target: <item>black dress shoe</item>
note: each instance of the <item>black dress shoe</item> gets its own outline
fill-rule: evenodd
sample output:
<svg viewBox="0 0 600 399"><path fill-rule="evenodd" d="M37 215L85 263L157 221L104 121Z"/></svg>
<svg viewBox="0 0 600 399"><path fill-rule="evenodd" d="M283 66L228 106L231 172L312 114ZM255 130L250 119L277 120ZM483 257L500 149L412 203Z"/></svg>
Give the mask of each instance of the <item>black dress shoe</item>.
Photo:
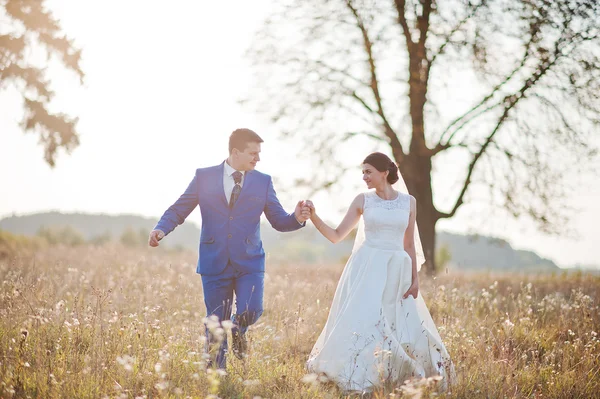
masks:
<svg viewBox="0 0 600 399"><path fill-rule="evenodd" d="M244 333L243 335L239 330L232 332L232 351L235 356L239 359L243 359L246 355L247 351L247 340Z"/></svg>

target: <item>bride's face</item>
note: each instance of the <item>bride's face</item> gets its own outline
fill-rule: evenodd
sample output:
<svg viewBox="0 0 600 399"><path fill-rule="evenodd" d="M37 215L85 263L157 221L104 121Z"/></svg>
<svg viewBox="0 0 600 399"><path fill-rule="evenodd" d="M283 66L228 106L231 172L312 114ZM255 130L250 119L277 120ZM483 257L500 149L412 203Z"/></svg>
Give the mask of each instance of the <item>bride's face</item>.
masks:
<svg viewBox="0 0 600 399"><path fill-rule="evenodd" d="M363 179L367 185L368 189L382 187L387 183L387 177L388 171L382 172L378 171L375 167L366 163L362 165Z"/></svg>

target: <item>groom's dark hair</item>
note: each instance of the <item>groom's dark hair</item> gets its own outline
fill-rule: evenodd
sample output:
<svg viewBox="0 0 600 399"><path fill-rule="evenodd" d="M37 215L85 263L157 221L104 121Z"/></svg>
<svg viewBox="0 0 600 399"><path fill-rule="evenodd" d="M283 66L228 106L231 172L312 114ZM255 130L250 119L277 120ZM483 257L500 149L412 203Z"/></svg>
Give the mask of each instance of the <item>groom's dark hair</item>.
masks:
<svg viewBox="0 0 600 399"><path fill-rule="evenodd" d="M237 129L232 132L229 139L229 153L231 154L234 148L236 148L240 151L244 151L250 142L262 143L264 141L258 134L251 130L246 128L240 128L242 129Z"/></svg>

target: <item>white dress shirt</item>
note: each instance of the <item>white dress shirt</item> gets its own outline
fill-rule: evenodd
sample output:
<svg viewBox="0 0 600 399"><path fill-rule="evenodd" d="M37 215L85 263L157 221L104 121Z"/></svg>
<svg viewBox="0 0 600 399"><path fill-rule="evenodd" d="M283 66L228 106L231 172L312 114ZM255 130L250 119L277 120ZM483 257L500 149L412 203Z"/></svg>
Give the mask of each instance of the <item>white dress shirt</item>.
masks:
<svg viewBox="0 0 600 399"><path fill-rule="evenodd" d="M225 161L224 165L224 169L223 182L224 190L227 202L228 203L230 202L231 194L235 185L235 182L232 175L236 170L232 167ZM242 175L242 179L239 186L243 187L245 177L245 173L241 171Z"/></svg>
<svg viewBox="0 0 600 399"><path fill-rule="evenodd" d="M229 204L232 192L235 184L232 174L237 170L232 167L225 160L224 165L224 169L223 182L224 190L227 202ZM242 178L240 184L242 188L244 183L245 177L245 172L241 172L242 174ZM294 213L294 217L295 217L299 224L304 225L306 222L299 222Z"/></svg>

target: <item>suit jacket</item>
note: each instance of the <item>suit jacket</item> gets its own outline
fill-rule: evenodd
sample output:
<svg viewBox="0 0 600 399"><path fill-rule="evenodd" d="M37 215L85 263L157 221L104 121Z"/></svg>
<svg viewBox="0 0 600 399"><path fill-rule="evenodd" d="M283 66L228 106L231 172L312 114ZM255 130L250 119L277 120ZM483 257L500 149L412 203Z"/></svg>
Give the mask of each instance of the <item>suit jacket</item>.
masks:
<svg viewBox="0 0 600 399"><path fill-rule="evenodd" d="M277 198L270 176L254 170L246 172L241 192L233 208L229 208L229 199L225 198L223 182L224 163L216 166L197 169L194 177L185 191L179 198L163 215L155 228L161 230L167 235L178 225L182 224L190 213L199 205L202 218L202 222L197 273L208 275L220 274L229 262L241 270L249 272L265 271L265 256L260 235L260 218L263 212L272 226L279 231L284 232L297 230L306 224L299 224L293 213L289 214L284 210Z"/></svg>

